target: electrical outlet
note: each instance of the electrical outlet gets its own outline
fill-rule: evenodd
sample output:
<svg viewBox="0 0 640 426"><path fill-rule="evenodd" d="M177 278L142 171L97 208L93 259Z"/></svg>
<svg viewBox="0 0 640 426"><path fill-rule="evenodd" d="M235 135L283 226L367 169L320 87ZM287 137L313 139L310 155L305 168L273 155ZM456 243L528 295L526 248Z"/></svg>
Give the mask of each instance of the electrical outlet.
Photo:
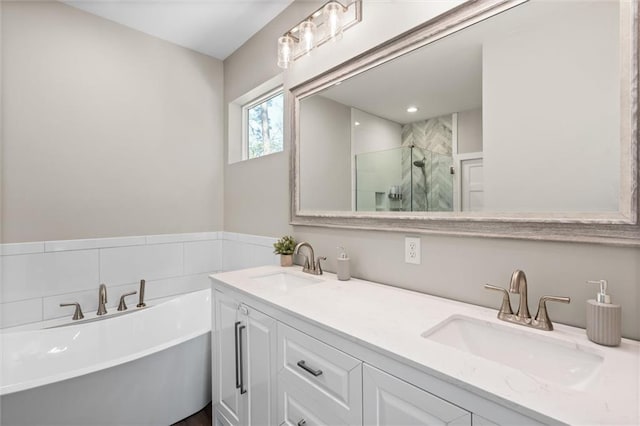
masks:
<svg viewBox="0 0 640 426"><path fill-rule="evenodd" d="M405 237L405 263L416 264L421 264L421 242L420 238L412 237Z"/></svg>

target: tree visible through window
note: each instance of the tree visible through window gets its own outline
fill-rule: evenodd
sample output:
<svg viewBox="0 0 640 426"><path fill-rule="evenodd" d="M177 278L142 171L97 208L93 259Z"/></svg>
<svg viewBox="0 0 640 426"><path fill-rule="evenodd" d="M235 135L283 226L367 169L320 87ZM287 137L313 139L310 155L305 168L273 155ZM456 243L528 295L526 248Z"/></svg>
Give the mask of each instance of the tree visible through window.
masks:
<svg viewBox="0 0 640 426"><path fill-rule="evenodd" d="M283 126L284 112L283 108L284 98L284 93L281 91L245 108L246 120L246 130L247 158L249 159L283 151Z"/></svg>

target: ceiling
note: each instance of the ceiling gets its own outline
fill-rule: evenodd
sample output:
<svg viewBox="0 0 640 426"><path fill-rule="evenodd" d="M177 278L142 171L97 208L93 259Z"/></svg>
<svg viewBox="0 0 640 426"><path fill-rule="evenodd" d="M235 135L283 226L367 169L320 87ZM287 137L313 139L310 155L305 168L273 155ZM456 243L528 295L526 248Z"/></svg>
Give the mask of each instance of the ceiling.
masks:
<svg viewBox="0 0 640 426"><path fill-rule="evenodd" d="M523 4L407 54L343 81L319 93L319 95L400 124L405 124L454 112L474 109L482 107L483 79L483 43L508 37L526 28L555 19L562 20L571 15L573 4L565 2L550 2L542 0ZM409 106L416 106L419 110L414 113L406 112Z"/></svg>
<svg viewBox="0 0 640 426"><path fill-rule="evenodd" d="M66 4L153 36L222 60L226 58L288 6L293 0L122 0L65 0Z"/></svg>

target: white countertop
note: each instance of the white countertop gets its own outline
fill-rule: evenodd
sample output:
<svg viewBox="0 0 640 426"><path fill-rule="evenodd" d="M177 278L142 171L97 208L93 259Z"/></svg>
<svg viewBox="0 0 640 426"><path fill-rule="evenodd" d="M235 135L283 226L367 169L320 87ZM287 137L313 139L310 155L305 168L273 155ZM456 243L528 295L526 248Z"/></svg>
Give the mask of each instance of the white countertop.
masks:
<svg viewBox="0 0 640 426"><path fill-rule="evenodd" d="M640 425L640 342L624 339L619 347L604 347L589 341L584 330L556 323L554 331L543 331L508 323L495 318L498 311L362 280L338 281L334 274L326 273L319 277L302 273L300 267L281 268L275 265L210 275L216 280L234 289L258 298L274 306L292 312L318 325L351 337L356 341L403 358L422 368L426 372L508 407L523 406L554 420L574 425ZM589 381L579 386L567 387L542 380L518 370L424 338L420 335L453 315L464 315L500 327L509 327L532 337L532 345L538 340L557 339L572 347L599 355L604 359L600 368ZM316 278L322 281L306 287L284 290L278 286L268 285L251 278L283 271L308 278ZM505 350L513 351L513 357L526 355L527 347L511 347L506 346ZM501 302L497 296L496 306Z"/></svg>

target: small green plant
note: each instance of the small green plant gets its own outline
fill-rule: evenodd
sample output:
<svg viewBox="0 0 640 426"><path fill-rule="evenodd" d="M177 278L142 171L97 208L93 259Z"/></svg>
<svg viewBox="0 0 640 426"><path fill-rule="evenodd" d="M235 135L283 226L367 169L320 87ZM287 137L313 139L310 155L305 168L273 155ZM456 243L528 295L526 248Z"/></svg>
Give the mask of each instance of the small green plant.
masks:
<svg viewBox="0 0 640 426"><path fill-rule="evenodd" d="M278 254L285 255L293 254L296 243L295 239L291 236L284 236L277 241L277 242L273 244L274 248L274 253Z"/></svg>

